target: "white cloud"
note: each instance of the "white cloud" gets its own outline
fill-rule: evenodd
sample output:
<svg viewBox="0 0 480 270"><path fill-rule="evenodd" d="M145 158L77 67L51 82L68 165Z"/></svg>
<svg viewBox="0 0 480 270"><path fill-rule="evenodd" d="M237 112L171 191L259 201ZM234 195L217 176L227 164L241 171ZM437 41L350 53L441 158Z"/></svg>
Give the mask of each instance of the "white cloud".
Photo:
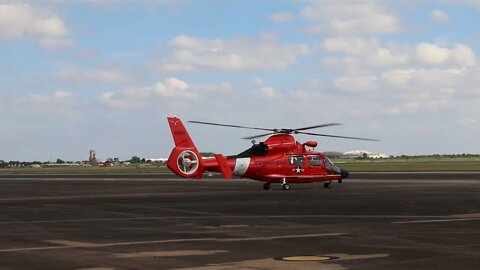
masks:
<svg viewBox="0 0 480 270"><path fill-rule="evenodd" d="M457 87L465 77L466 71L463 69L395 69L382 73L381 78L388 85L395 88L414 92L418 94L418 91L431 90L436 91L439 89L451 89Z"/></svg>
<svg viewBox="0 0 480 270"><path fill-rule="evenodd" d="M402 66L411 62L412 57L410 48L404 46L400 46L392 42L382 44L379 40L372 38L354 38L343 37L339 38L329 38L324 41L322 45L325 51L330 52L334 52L338 54L337 56L329 56L323 61L329 66L345 70L350 74L363 74L366 68L380 68Z"/></svg>
<svg viewBox="0 0 480 270"><path fill-rule="evenodd" d="M0 4L0 37L9 38L19 38L35 36L48 37L64 37L69 35L69 29L64 24L62 20L56 15L50 14L45 11L35 9L28 5L17 4L17 5Z"/></svg>
<svg viewBox="0 0 480 270"><path fill-rule="evenodd" d="M341 90L349 92L364 92L375 91L378 87L377 83L378 79L376 76L355 76L351 77L341 77L334 80L334 85Z"/></svg>
<svg viewBox="0 0 480 270"><path fill-rule="evenodd" d="M207 98L212 95L216 97L221 94L226 94L230 93L232 86L228 83L222 83L218 85L206 85L208 84L191 85L184 81L173 77L171 77L153 85L153 86L129 88L117 93L111 92L107 92L103 94L100 100L101 103L110 107L122 109L138 109L143 108L161 103L165 105L172 101L184 101L189 102L196 99Z"/></svg>
<svg viewBox="0 0 480 270"><path fill-rule="evenodd" d="M395 115L410 114L422 112L435 112L443 110L453 110L457 108L459 100L457 97L458 94L465 91L465 81L471 80L470 75L463 69L395 69L383 73L379 76L371 79L375 84L371 86L373 90L377 90L374 97L382 101L376 113L383 113L389 115Z"/></svg>
<svg viewBox="0 0 480 270"><path fill-rule="evenodd" d="M394 52L391 50L384 48L379 48L372 54L370 56L368 60L371 66L374 67L384 67L399 66L407 64L410 60L410 56L407 53L403 52Z"/></svg>
<svg viewBox="0 0 480 270"><path fill-rule="evenodd" d="M445 63L449 57L450 52L448 49L436 46L437 45L426 43L421 43L416 47L416 51L418 59L423 63L428 64L432 64L437 65Z"/></svg>
<svg viewBox="0 0 480 270"><path fill-rule="evenodd" d="M450 17L447 13L441 10L437 9L434 9L430 14L430 15L436 22L441 23L445 23L450 22L451 18Z"/></svg>
<svg viewBox="0 0 480 270"><path fill-rule="evenodd" d="M217 85L207 84L200 84L192 86L194 91L197 91L198 93L207 95L212 94L224 94L231 93L233 89L233 87L230 83L226 82L224 82Z"/></svg>
<svg viewBox="0 0 480 270"><path fill-rule="evenodd" d="M464 103L465 99L478 99L480 91L477 86L479 71L471 68L451 69L422 69L408 68L404 69L393 69L377 75L353 76L346 76L340 77L334 80L334 87L339 90L346 92L357 93L354 103L346 101L345 110L350 111L355 114L356 103L363 104L372 103L369 105L365 105L361 113L368 115L397 115L412 114L422 112L433 112L458 110L460 104Z"/></svg>
<svg viewBox="0 0 480 270"><path fill-rule="evenodd" d="M463 66L472 66L475 62L475 55L473 51L470 47L463 44L458 44L452 49L444 48L433 44L427 43L420 43L416 48L416 54L419 61L424 64L431 65L453 64Z"/></svg>
<svg viewBox="0 0 480 270"><path fill-rule="evenodd" d="M170 46L173 51L168 59L161 61L160 66L162 70L179 71L188 71L203 68L235 70L245 70L252 69L256 70L273 69L285 69L296 63L298 57L309 53L309 46L305 44L281 44L275 36L266 34L258 38L238 37L231 40L215 39L200 39L184 35L173 38L170 42Z"/></svg>
<svg viewBox="0 0 480 270"><path fill-rule="evenodd" d="M323 47L327 52L331 52L347 54L356 55L363 54L372 50L379 47L380 45L378 40L373 38L368 39L364 38L327 38L323 43Z"/></svg>
<svg viewBox="0 0 480 270"><path fill-rule="evenodd" d="M324 63L331 67L343 70L350 75L359 75L369 74L372 69L407 67L417 68L422 67L440 66L467 67L475 65L476 61L475 54L471 48L464 44L457 44L450 48L442 47L429 43L422 43L415 45L400 45L392 42L388 42L384 44L375 39L351 38L331 38L325 40L323 44L324 50L328 52L337 52L336 56L329 56L324 59Z"/></svg>
<svg viewBox="0 0 480 270"><path fill-rule="evenodd" d="M121 83L130 81L130 76L120 71L112 69L104 69L82 70L69 69L67 70L62 70L56 73L56 77L69 82L80 83Z"/></svg>
<svg viewBox="0 0 480 270"><path fill-rule="evenodd" d="M57 15L53 14L46 10L34 8L27 4L0 4L0 38L14 39L34 37L39 38L38 44L41 48L50 50L65 49L73 46L74 42L68 38L70 31L65 25L61 18Z"/></svg>
<svg viewBox="0 0 480 270"><path fill-rule="evenodd" d="M33 94L25 96L18 97L13 100L13 109L18 113L25 114L29 114L34 113L37 115L50 114L54 114L60 117L72 116L76 114L75 106L76 102L75 96L71 92L65 91L57 91L52 95L41 95Z"/></svg>
<svg viewBox="0 0 480 270"><path fill-rule="evenodd" d="M355 95L355 102L345 101L342 107L353 115L392 115L396 116L423 113L433 113L454 111L459 110L459 106L467 99L478 99L480 95L479 84L480 70L476 64L476 58L472 48L464 44L456 44L452 46L440 46L429 43L409 44L403 45L392 42L381 42L377 39L339 37L328 38L322 43L324 51L336 54L330 54L323 60L328 66L337 68L340 72L339 76L332 80L332 87L338 91L339 96L343 92L348 92ZM365 104L360 109L356 104Z"/></svg>
<svg viewBox="0 0 480 270"><path fill-rule="evenodd" d="M22 97L17 98L15 102L20 105L22 104L33 105L37 104L58 103L69 102L73 101L73 95L71 92L61 91L56 91L53 96L36 95L34 94Z"/></svg>
<svg viewBox="0 0 480 270"><path fill-rule="evenodd" d="M269 18L273 21L282 23L284 22L288 22L292 20L293 19L293 15L289 12L284 12L280 13L276 13L269 16Z"/></svg>
<svg viewBox="0 0 480 270"><path fill-rule="evenodd" d="M181 80L172 77L167 79L163 82L156 83L154 87L153 86L153 91L161 96L166 97L184 97L191 98L195 96L193 93L189 92L189 90L190 86L185 82Z"/></svg>
<svg viewBox="0 0 480 270"><path fill-rule="evenodd" d="M453 49L451 52L450 56L450 60L454 63L464 66L470 66L474 65L476 61L475 57L475 53L473 51L469 46L462 44L457 44Z"/></svg>
<svg viewBox="0 0 480 270"><path fill-rule="evenodd" d="M308 5L301 10L301 16L313 22L306 30L311 33L317 33L341 36L347 35L380 34L398 32L402 30L399 24L397 17L387 8L385 4L374 0L364 1L351 1L317 0L310 0Z"/></svg>
<svg viewBox="0 0 480 270"><path fill-rule="evenodd" d="M276 98L280 96L281 96L280 93L273 88L271 87L261 87L259 90L260 95L264 97L271 98L271 99Z"/></svg>

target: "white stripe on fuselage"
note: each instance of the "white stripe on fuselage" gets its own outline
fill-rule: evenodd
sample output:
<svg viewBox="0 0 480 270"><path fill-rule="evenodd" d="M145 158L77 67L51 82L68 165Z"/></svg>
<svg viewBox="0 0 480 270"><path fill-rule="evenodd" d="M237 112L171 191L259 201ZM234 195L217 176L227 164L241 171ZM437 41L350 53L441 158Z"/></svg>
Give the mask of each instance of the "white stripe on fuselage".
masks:
<svg viewBox="0 0 480 270"><path fill-rule="evenodd" d="M241 176L243 176L246 172L249 166L251 158L237 158L235 163L234 172L233 170L234 175Z"/></svg>

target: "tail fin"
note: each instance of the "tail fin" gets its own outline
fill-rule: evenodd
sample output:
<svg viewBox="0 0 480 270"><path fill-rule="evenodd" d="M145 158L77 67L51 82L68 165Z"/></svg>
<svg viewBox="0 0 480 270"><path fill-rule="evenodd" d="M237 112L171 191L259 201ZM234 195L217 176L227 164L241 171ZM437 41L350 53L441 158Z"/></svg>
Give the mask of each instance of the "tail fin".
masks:
<svg viewBox="0 0 480 270"><path fill-rule="evenodd" d="M187 131L182 122L179 118L175 116L176 117L167 117L168 121L176 147L191 147L196 148L194 144Z"/></svg>
<svg viewBox="0 0 480 270"><path fill-rule="evenodd" d="M177 117L167 117L172 134L175 146L171 153L166 166L173 172L180 176L195 178L201 178L204 171L203 161L200 154L189 135L181 120Z"/></svg>

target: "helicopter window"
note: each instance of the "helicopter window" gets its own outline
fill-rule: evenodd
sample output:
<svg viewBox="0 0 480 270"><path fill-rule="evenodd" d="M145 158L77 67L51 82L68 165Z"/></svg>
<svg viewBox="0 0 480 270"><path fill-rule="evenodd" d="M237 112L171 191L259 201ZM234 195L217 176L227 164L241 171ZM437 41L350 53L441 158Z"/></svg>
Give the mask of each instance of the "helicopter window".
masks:
<svg viewBox="0 0 480 270"><path fill-rule="evenodd" d="M309 156L309 161L311 166L323 166L323 164L322 159L318 156Z"/></svg>
<svg viewBox="0 0 480 270"><path fill-rule="evenodd" d="M304 165L305 163L304 157L302 156L290 156L289 159L289 164L294 165Z"/></svg>

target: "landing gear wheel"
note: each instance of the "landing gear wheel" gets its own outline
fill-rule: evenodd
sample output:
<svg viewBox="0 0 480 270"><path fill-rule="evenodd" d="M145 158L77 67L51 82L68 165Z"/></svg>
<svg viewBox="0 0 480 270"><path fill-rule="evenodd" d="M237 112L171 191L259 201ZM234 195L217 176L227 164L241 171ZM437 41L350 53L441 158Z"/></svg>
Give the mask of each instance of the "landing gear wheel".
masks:
<svg viewBox="0 0 480 270"><path fill-rule="evenodd" d="M339 179L338 182L338 183L342 183L343 181L343 179Z"/></svg>
<svg viewBox="0 0 480 270"><path fill-rule="evenodd" d="M263 189L265 190L269 190L270 188L270 183L266 183L263 185Z"/></svg>
<svg viewBox="0 0 480 270"><path fill-rule="evenodd" d="M333 187L332 183L330 182L325 182L324 184L324 188L329 189Z"/></svg>
<svg viewBox="0 0 480 270"><path fill-rule="evenodd" d="M289 190L290 189L290 185L288 184L282 184L282 188L285 190Z"/></svg>

